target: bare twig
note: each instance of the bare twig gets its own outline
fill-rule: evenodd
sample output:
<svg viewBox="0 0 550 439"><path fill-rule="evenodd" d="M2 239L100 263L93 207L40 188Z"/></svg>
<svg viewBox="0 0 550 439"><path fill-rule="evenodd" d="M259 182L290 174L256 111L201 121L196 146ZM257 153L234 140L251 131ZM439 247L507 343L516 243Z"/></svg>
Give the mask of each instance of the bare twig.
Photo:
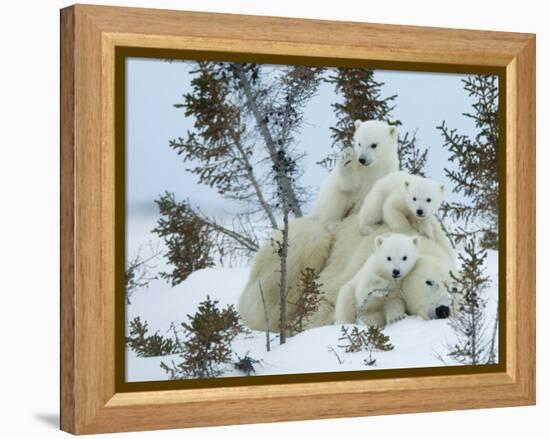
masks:
<svg viewBox="0 0 550 439"><path fill-rule="evenodd" d="M400 288L396 287L394 288L388 287L386 288L375 288L369 291L366 298L360 305L357 311L356 320L360 317L362 313L365 309L369 302L369 301L373 296L381 298L381 297L385 297L392 292L396 291L402 296L404 291Z"/></svg>
<svg viewBox="0 0 550 439"><path fill-rule="evenodd" d="M287 327L286 320L286 295L287 273L288 242L288 210L284 209L282 237L282 242L279 247L280 265L281 269L280 278L280 311L279 328L280 332L279 336L281 345L286 342L286 331Z"/></svg>
<svg viewBox="0 0 550 439"><path fill-rule="evenodd" d="M337 359L337 360L340 365L344 363L344 362L338 354L334 348L330 347L329 347L328 351L331 353L333 353Z"/></svg>
<svg viewBox="0 0 550 439"><path fill-rule="evenodd" d="M149 276L149 271L156 267L148 264L151 261L159 257L162 252L159 250L158 245L154 250L151 242L149 242L150 256L144 259L141 258L141 247L139 247L134 257L126 262L125 275L125 298L127 306L131 304L131 297L135 291L141 288L147 288L152 281L158 278L155 276Z"/></svg>
<svg viewBox="0 0 550 439"><path fill-rule="evenodd" d="M199 211L200 215L198 214L196 215L198 220L200 220L203 224L220 233L227 236L243 246L246 250L256 253L259 249L258 243L239 233L233 230L231 230L223 226L218 223L213 219L203 214Z"/></svg>
<svg viewBox="0 0 550 439"><path fill-rule="evenodd" d="M243 153L243 158L246 162L245 167L248 178L252 186L257 197L259 203L269 220L272 227L277 228L278 226L272 207L269 205L264 196L260 185L253 172L253 168L249 161L244 152Z"/></svg>
<svg viewBox="0 0 550 439"><path fill-rule="evenodd" d="M263 305L265 322L266 344L266 349L268 353L270 350L270 341L269 322L269 318L267 306L261 283L260 281L259 284L260 293Z"/></svg>
<svg viewBox="0 0 550 439"><path fill-rule="evenodd" d="M496 362L496 343L498 331L499 316L498 313L498 306L497 308L495 318L490 345L488 351L487 364L495 364Z"/></svg>

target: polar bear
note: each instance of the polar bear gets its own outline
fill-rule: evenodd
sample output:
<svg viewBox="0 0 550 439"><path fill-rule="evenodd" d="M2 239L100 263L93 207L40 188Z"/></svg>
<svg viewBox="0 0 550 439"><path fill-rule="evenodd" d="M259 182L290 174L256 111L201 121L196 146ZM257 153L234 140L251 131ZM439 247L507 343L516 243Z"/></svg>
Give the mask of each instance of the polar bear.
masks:
<svg viewBox="0 0 550 439"><path fill-rule="evenodd" d="M310 320L308 326L310 328L334 323L335 306L339 290L350 281L361 268L367 259L375 252L375 235L387 236L393 233L386 224L377 225L372 234L364 236L360 233L358 223L357 214L352 214L337 225L334 234L332 249L323 269L319 275L318 283L322 284L323 295L317 310ZM448 252L446 246L436 240L432 240L422 236L418 236L418 252L420 257L429 256L435 258L441 271L445 273L455 269L455 260L454 255ZM415 235L414 231L409 231L406 235Z"/></svg>
<svg viewBox="0 0 550 439"><path fill-rule="evenodd" d="M267 327L272 331L278 331L280 295L279 289L280 281L280 260L272 243L281 240L281 231L275 231L269 240L265 242L256 255L250 272L248 281L239 299L238 310L244 324L249 328L263 331ZM286 313L288 322L295 318L295 304L299 293L298 286L301 271L307 268L312 268L317 274L321 271L329 255L333 237L332 233L315 218L303 217L292 221L289 226L289 242L287 262L287 302ZM268 324L266 326L265 309L268 315Z"/></svg>
<svg viewBox="0 0 550 439"><path fill-rule="evenodd" d="M434 180L399 171L388 174L376 182L371 190L366 196L359 212L359 225L361 233L366 235L371 233L374 225L384 222L393 230L397 232L405 232L410 230L412 225L416 225L421 228L421 232L430 239L434 239L433 226L434 220L433 215L439 208L443 200L444 185ZM416 220L416 224L412 224L410 219Z"/></svg>
<svg viewBox="0 0 550 439"><path fill-rule="evenodd" d="M423 256L418 259L413 270L402 280L402 299L404 300L407 313L411 315L416 315L426 320L448 318L452 312L452 298L447 286L454 284L451 274L451 270L456 278L459 274L453 271L450 267L443 264L436 258L429 256Z"/></svg>
<svg viewBox="0 0 550 439"><path fill-rule="evenodd" d="M371 191L367 194L359 212L359 227L362 234L367 235L371 233L375 225L382 222L386 223L393 231L400 233L416 230L428 238L438 241L445 249L450 256L454 254L449 242L435 214L441 205L444 198L444 185L434 180L409 174L402 171L391 173L378 180L374 185Z"/></svg>
<svg viewBox="0 0 550 439"><path fill-rule="evenodd" d="M380 121L355 121L354 148L347 148L343 150L336 166L322 186L315 210L311 217L298 218L289 222L289 246L287 264L287 318L292 319L295 312L294 306L300 274L306 268L312 268L319 274L330 253L332 238L331 228L354 208L356 203L361 202L376 180L398 168L397 141L397 128ZM239 311L245 324L253 329L264 330L266 326L261 291L264 297L268 311L269 329L276 330L278 326L279 304L280 261L273 248L272 240L280 240L280 232L275 231L271 238L266 241L255 256L248 281L239 299Z"/></svg>
<svg viewBox="0 0 550 439"><path fill-rule="evenodd" d="M405 303L401 296L401 279L406 276L414 267L418 258L418 238L399 234L393 234L387 237L379 236L375 238L375 251L367 260L363 266L349 282L344 285L338 294L335 309L335 324L354 323L359 320L370 326L383 326L405 317Z"/></svg>
<svg viewBox="0 0 550 439"><path fill-rule="evenodd" d="M381 121L371 120L367 121L355 121L354 147L345 148L342 152L335 167L321 186L313 217L318 219L322 224L329 224L340 221L354 209L364 198L378 179L391 172L398 170L398 148L397 143L398 135L397 128Z"/></svg>

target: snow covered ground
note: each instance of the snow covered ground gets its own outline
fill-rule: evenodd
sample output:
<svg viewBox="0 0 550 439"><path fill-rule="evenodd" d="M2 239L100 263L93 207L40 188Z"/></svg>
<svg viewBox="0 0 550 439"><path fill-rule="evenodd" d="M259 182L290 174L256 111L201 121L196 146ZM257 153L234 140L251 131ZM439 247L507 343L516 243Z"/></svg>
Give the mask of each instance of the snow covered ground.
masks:
<svg viewBox="0 0 550 439"><path fill-rule="evenodd" d="M289 338L285 345L279 345L276 334L272 334L271 351L267 353L265 345L265 333L253 331L250 335L238 337L233 343L233 352L241 357L247 354L262 362L254 367L258 375L327 372L340 371L444 366L437 354L445 356L446 344L453 341L453 333L445 320L425 321L417 317L408 317L403 320L388 326L383 330L395 347L392 351L375 353L376 362L375 366L365 366L363 361L367 356L366 352L347 353L339 346L340 326L329 326L312 329ZM171 322L179 323L187 319L188 314L194 314L198 304L208 296L219 301L219 306L224 307L230 304L237 305L239 296L247 280L249 267L220 268L216 267L196 271L178 286L172 287L162 279L154 280L148 288L137 291L131 298L131 303L127 308L127 320L138 316L149 323L150 335L158 330L161 335L172 336ZM169 376L159 367L161 360L170 365L172 359L178 364L178 354L161 357L139 358L129 348L126 353L126 377L128 382L166 380ZM490 252L486 261L486 269L492 280L492 286L487 290L488 332L492 329L493 318L498 302L498 252ZM224 376L239 376L243 374L229 365ZM165 265L161 260L154 270L163 270ZM454 364L449 357L447 364Z"/></svg>

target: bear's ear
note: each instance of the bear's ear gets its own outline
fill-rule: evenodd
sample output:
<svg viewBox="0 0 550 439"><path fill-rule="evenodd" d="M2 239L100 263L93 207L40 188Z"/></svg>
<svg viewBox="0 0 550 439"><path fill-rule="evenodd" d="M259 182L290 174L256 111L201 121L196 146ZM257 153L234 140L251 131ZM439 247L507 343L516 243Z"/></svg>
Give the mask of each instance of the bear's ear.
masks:
<svg viewBox="0 0 550 439"><path fill-rule="evenodd" d="M362 121L360 120L355 120L354 125L356 129L358 129L362 123Z"/></svg>
<svg viewBox="0 0 550 439"><path fill-rule="evenodd" d="M439 187L441 192L444 192L445 188L446 187L442 184L441 183L440 187Z"/></svg>
<svg viewBox="0 0 550 439"><path fill-rule="evenodd" d="M389 132L392 137L396 137L397 135L397 127L395 126L390 126L389 128Z"/></svg>
<svg viewBox="0 0 550 439"><path fill-rule="evenodd" d="M418 247L419 241L418 237L414 236L416 237L412 237L412 241L415 246Z"/></svg>
<svg viewBox="0 0 550 439"><path fill-rule="evenodd" d="M406 181L405 179L404 184L405 189L408 189L410 187L410 183L407 179Z"/></svg>
<svg viewBox="0 0 550 439"><path fill-rule="evenodd" d="M376 248L380 248L384 240L384 237L382 236L376 236L375 241Z"/></svg>

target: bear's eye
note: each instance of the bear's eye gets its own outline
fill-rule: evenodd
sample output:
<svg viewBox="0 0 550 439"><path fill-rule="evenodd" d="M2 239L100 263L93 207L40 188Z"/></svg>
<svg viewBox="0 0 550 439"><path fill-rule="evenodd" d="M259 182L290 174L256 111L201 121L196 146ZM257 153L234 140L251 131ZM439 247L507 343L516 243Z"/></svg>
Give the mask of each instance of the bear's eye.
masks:
<svg viewBox="0 0 550 439"><path fill-rule="evenodd" d="M378 146L376 143L372 143L374 144L371 144L371 148L374 149Z"/></svg>
<svg viewBox="0 0 550 439"><path fill-rule="evenodd" d="M405 261L407 260L407 256L403 256L402 260Z"/></svg>
<svg viewBox="0 0 550 439"><path fill-rule="evenodd" d="M427 198L426 200L429 204L431 202L431 198Z"/></svg>
<svg viewBox="0 0 550 439"><path fill-rule="evenodd" d="M433 282L431 280L427 280L425 283L429 286L431 286L429 287L433 286Z"/></svg>
<svg viewBox="0 0 550 439"><path fill-rule="evenodd" d="M417 201L417 198L415 197L413 197L413 201Z"/></svg>
<svg viewBox="0 0 550 439"><path fill-rule="evenodd" d="M393 260L392 259L392 258L388 256L387 259L389 261Z"/></svg>

